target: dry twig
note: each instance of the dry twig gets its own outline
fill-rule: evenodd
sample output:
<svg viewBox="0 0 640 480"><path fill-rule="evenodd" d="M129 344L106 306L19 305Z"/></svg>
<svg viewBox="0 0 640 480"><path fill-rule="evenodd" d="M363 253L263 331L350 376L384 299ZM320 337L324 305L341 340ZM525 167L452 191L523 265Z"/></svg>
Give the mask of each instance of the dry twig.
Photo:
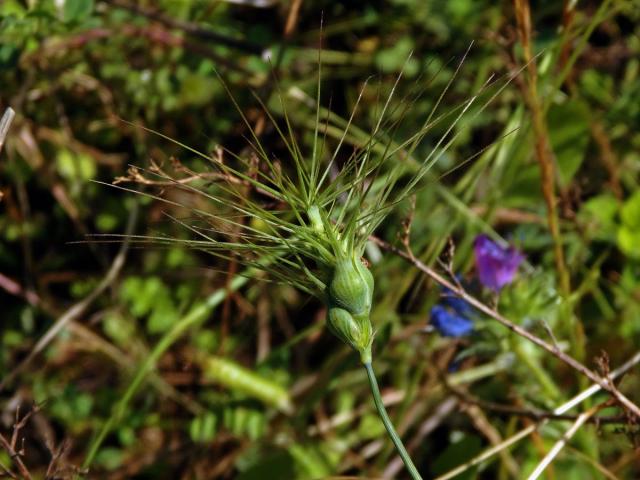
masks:
<svg viewBox="0 0 640 480"><path fill-rule="evenodd" d="M59 317L44 335L37 343L27 357L4 378L0 384L0 391L2 391L8 384L12 382L16 375L25 369L38 354L43 351L68 324L83 313L116 279L124 264L129 245L129 235L131 234L137 218L137 205L130 214L125 236L122 245L109 270L100 283L88 296L68 309L63 315Z"/></svg>
<svg viewBox="0 0 640 480"><path fill-rule="evenodd" d="M611 394L618 402L622 406L640 420L640 408L617 389L615 385L608 379L603 378L574 358L520 326L512 322L495 310L469 294L462 288L449 281L436 271L419 260L412 255L376 237L371 237L371 240L382 248L403 258L441 285L447 288L456 295L478 310L497 321L510 330L542 348Z"/></svg>
<svg viewBox="0 0 640 480"><path fill-rule="evenodd" d="M107 2L116 7L124 9L157 22L169 28L180 30L192 36L211 42L218 43L222 45L258 55L262 53L262 47L242 39L233 38L197 24L176 19L164 14L158 10L154 10L132 3L127 2L120 0L106 0Z"/></svg>
<svg viewBox="0 0 640 480"><path fill-rule="evenodd" d="M568 442L584 423L606 405L606 402L593 407L579 415L575 422L571 426L552 448L531 474L528 478L528 480L535 480L540 477L545 470Z"/></svg>
<svg viewBox="0 0 640 480"><path fill-rule="evenodd" d="M470 468L480 464L529 435L548 422L548 420L544 420L539 423L533 424L522 430L499 444L488 449L464 464L459 466L443 475L436 478L435 480L448 480L457 476ZM552 411L558 415L563 414L593 395L603 389L600 385L595 384L580 393ZM619 367L610 373L610 377L612 380L621 376L640 362L640 351L638 351L632 357Z"/></svg>
<svg viewBox="0 0 640 480"><path fill-rule="evenodd" d="M34 406L24 417L20 418L19 409L16 409L16 419L13 428L11 438L9 441L4 435L0 434L0 446L6 451L17 468L21 477L28 480L32 478L30 473L22 459L25 453L24 446L18 447L20 431L22 430L31 416L39 411L39 406ZM17 478L10 470L3 466L3 470L12 478Z"/></svg>
<svg viewBox="0 0 640 480"><path fill-rule="evenodd" d="M1 151L9 129L12 122L15 116L15 111L9 106L0 120L0 153Z"/></svg>

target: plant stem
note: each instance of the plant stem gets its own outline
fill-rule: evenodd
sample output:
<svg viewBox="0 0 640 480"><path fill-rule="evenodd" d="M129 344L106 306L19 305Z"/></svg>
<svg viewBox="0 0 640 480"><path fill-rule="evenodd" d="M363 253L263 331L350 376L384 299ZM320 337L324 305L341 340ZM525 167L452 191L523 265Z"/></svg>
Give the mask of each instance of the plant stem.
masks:
<svg viewBox="0 0 640 480"><path fill-rule="evenodd" d="M532 355L525 351L523 347L520 343L522 340L518 338L513 338L511 343L512 349L516 355L516 356L533 374L547 394L554 400L562 399L562 395L555 383L548 374L541 366L537 360Z"/></svg>
<svg viewBox="0 0 640 480"><path fill-rule="evenodd" d="M121 420L130 402L139 389L139 388L156 365L162 354L190 328L205 320L214 308L221 304L229 292L235 291L240 288L257 272L253 269L249 269L234 278L228 288L222 288L215 291L203 302L195 306L166 333L142 362L136 375L121 398L114 406L111 414L89 446L87 454L83 463L83 468L88 469L91 465L101 445L106 437ZM266 262L272 262L269 258Z"/></svg>
<svg viewBox="0 0 640 480"><path fill-rule="evenodd" d="M531 115L533 128L535 153L540 168L542 193L547 207L547 221L552 240L556 267L562 299L561 310L562 318L567 318L573 355L580 361L584 361L586 339L582 325L574 315L570 301L571 290L570 275L564 254L562 234L559 224L558 201L556 190L557 175L553 151L549 136L544 106L538 91L538 84L539 80L536 62L531 49L531 16L529 0L514 0L517 25L528 73L527 83L524 89L524 98Z"/></svg>
<svg viewBox="0 0 640 480"><path fill-rule="evenodd" d="M420 260L406 252L372 235L370 239L385 250L393 253L403 258L441 285L449 289L455 294L478 310L518 335L528 340L549 353L596 384L601 388L609 393L622 405L640 419L640 407L619 391L609 378L604 378L583 364L554 345L552 345L506 318L497 311L469 294L462 288L450 281Z"/></svg>
<svg viewBox="0 0 640 480"><path fill-rule="evenodd" d="M383 404L377 381L372 367L371 362L364 362L363 364L366 370L375 405L378 413L397 451L404 463L411 476L415 480L423 480L412 461L401 440L396 432Z"/></svg>

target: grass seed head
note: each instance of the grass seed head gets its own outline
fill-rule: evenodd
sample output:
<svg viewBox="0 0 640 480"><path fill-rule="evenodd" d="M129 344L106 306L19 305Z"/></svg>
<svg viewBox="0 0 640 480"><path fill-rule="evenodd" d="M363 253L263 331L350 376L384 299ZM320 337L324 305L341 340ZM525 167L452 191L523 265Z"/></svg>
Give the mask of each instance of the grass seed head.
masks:
<svg viewBox="0 0 640 480"><path fill-rule="evenodd" d="M373 276L361 261L368 239L384 221L392 209L416 191L431 168L459 136L462 129L454 130L476 100L486 93L489 83L484 84L478 92L455 108L437 114L444 92L439 98L425 122L415 133L400 139L397 127L411 107L413 100L401 100L399 109L392 105L399 76L377 115L377 120L368 133L351 124L367 85L363 87L349 118L345 119L320 106L320 81L315 101L296 88L283 91L278 87L275 94L284 124L277 121L263 102L257 98L286 149L283 162L263 144L222 79L222 83L236 107L249 133L250 157L220 148L216 157L200 152L163 134L158 134L209 162L212 171L206 173L219 181L211 183L191 184L186 178L176 178L157 167L150 172L161 185L172 185L183 193L177 201L153 194L122 187L117 188L143 194L172 206L192 211L191 217L184 219L172 218L192 232L196 239L178 239L165 236L133 236L134 241L171 245L182 244L268 273L272 280L292 285L323 300L328 308L328 326L339 338L359 352L364 360L370 357L373 334L370 318L374 285ZM312 150L305 152L293 127L305 119L299 116L306 107L316 108ZM444 132L421 159L418 146L436 125L444 126ZM479 114L510 80L496 86L495 91L472 116ZM182 202L187 192L193 199L193 206ZM461 62L445 91L458 73ZM346 148L353 149L345 159Z"/></svg>
<svg viewBox="0 0 640 480"><path fill-rule="evenodd" d="M332 273L332 277L327 290L328 316L327 320L331 331L343 341L358 351L365 362L370 361L373 330L370 318L370 312L372 304L374 281L372 274L362 263L359 257L351 256L337 262Z"/></svg>

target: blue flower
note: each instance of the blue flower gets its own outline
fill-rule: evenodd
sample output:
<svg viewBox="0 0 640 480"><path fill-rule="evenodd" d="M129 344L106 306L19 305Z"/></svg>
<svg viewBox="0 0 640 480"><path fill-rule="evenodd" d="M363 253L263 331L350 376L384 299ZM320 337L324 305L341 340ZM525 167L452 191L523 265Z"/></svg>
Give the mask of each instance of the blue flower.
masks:
<svg viewBox="0 0 640 480"><path fill-rule="evenodd" d="M506 285L512 282L515 277L518 267L525 257L518 250L513 247L504 248L485 235L478 235L474 242L474 250L476 267L481 284L497 293Z"/></svg>
<svg viewBox="0 0 640 480"><path fill-rule="evenodd" d="M442 289L442 297L440 303L432 307L430 314L431 324L442 336L449 337L459 337L469 334L473 329L473 322L471 319L473 312L472 306L466 301L458 296L455 292L448 288L443 286ZM458 281L462 281L461 276L456 275Z"/></svg>
<svg viewBox="0 0 640 480"><path fill-rule="evenodd" d="M473 311L473 307L465 300L461 298L449 288L443 287L443 291L441 303L445 306L451 308L456 313L461 316L467 316L471 315Z"/></svg>
<svg viewBox="0 0 640 480"><path fill-rule="evenodd" d="M462 315L453 308L448 308L445 306L438 304L431 308L430 317L431 324L443 337L459 337L467 335L473 331L473 321ZM466 307L469 308L468 304L465 303Z"/></svg>

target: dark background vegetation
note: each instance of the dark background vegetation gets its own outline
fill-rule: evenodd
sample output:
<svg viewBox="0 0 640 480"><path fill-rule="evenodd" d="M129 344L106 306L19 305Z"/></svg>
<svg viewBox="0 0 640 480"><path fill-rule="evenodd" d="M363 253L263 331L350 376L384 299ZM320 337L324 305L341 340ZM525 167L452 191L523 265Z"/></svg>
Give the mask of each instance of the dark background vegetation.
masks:
<svg viewBox="0 0 640 480"><path fill-rule="evenodd" d="M324 306L293 288L252 279L178 334L168 333L216 291L225 290L242 266L180 246L130 245L121 268L113 263L123 243L85 242L92 233L131 233L189 238L190 232L163 215L187 216L185 209L103 185L128 174L129 165L156 166L175 173L175 164L203 173L209 166L186 149L137 126L143 126L213 156L217 145L246 156L249 132L215 72L219 73L267 149L282 156L284 147L252 91L282 120L281 95L301 146L311 149L319 47L322 42L321 105L348 119L365 81L369 81L354 125L370 130L401 71L393 106L406 112L394 134L403 138L420 129L471 44L471 48L437 112L453 111L493 76L505 89L482 111L475 111L454 127L455 141L439 160L416 197L411 233L413 253L429 265L446 256L449 237L455 242L454 270L473 278L472 238L479 232L497 232L527 253L528 265L500 301L504 313L547 339L543 319L562 344L593 369L605 351L613 368L637 352L640 336L640 5L635 1L531 1L531 51L537 55L537 101L533 99L513 2L482 0L297 1L154 1L96 0L34 1L4 0L0 5L0 106L17 112L0 157L0 432L10 441L16 418L39 409L18 428L16 450L23 450L20 462L37 478L68 478L84 464L106 419L113 421L86 474L90 478L323 478L335 475L406 478L375 414L357 357L324 330ZM523 415L506 415L451 391L449 382L470 395L504 405L549 411L588 385L577 373L487 319L478 319L474 337L449 340L424 330L439 289L406 262L372 246L368 251L376 281L374 358L390 411L421 472L428 479L449 470L535 421ZM639 478L637 425L623 420L614 425L586 425L547 472L550 479ZM469 469L460 478L523 478L570 424L556 420L481 467ZM544 136L553 154L555 200L570 289L563 291L548 223L533 122L536 101L543 108ZM226 357L290 393L294 411L286 413L207 373L209 357ZM412 207L402 204L377 234L394 243ZM425 157L451 122L427 134L416 155ZM619 387L639 402L637 373L631 373ZM134 376L151 357L155 364L138 390L131 387ZM157 185L140 185L136 188L181 202L180 196ZM36 344L62 318L66 326L41 350ZM15 473L21 468L4 447L0 463Z"/></svg>

